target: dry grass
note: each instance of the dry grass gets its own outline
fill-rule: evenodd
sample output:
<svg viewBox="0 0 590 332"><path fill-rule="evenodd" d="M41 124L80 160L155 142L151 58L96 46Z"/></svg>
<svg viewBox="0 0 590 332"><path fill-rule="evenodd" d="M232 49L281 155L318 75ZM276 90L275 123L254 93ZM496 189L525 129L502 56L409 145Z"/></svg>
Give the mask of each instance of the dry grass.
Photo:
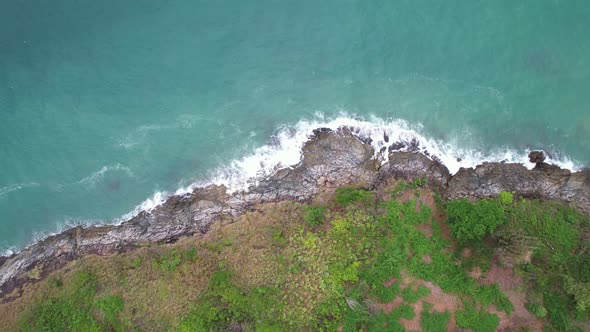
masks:
<svg viewBox="0 0 590 332"><path fill-rule="evenodd" d="M104 257L91 255L70 263L39 282L25 285L20 296L8 303L0 304L0 322L2 322L2 331L15 331L19 329L19 316L34 304L56 294L55 279L66 286L74 274L80 271L89 270L96 275L99 286L98 294L117 294L122 296L125 302L125 314L141 331L159 331L173 328L179 318L192 309L192 304L207 287L211 274L219 268L220 264L225 264L236 272L236 283L249 286L263 285L271 273L277 273L273 268L274 253L280 244L274 237L279 230L289 230L289 220L301 220L301 205L285 202L261 205L230 223L217 223L209 233L181 239L174 244L164 245L153 244L128 252ZM156 263L165 254L175 250L179 254L196 247L196 258L191 261L183 260L174 271L165 271Z"/></svg>

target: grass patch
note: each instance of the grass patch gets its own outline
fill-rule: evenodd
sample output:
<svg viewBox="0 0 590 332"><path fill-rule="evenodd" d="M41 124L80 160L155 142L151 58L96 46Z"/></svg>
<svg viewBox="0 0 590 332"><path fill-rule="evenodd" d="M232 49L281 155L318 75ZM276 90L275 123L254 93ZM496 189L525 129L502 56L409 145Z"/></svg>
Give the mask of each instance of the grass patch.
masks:
<svg viewBox="0 0 590 332"><path fill-rule="evenodd" d="M97 279L95 273L81 271L74 274L72 279L59 288L55 294L37 303L21 317L21 329L25 331L111 331L122 331L127 324L120 314L124 307L123 299L117 295L107 295L103 297L97 298Z"/></svg>
<svg viewBox="0 0 590 332"><path fill-rule="evenodd" d="M324 221L324 213L326 209L326 207L320 206L307 206L309 207L305 207L305 210L304 219L307 224L313 228L314 227L321 225Z"/></svg>
<svg viewBox="0 0 590 332"><path fill-rule="evenodd" d="M503 224L506 220L504 211L499 201L494 199L485 199L475 202L471 202L466 199L447 201L446 207L448 214L448 221L454 237L461 242L473 242L481 240L487 235L493 233L498 226Z"/></svg>
<svg viewBox="0 0 590 332"><path fill-rule="evenodd" d="M491 314L482 309L479 311L475 310L472 306L466 305L466 309L457 311L456 316L457 326L464 328L468 328L476 332L491 332L496 331L496 329L499 324L499 319L497 315Z"/></svg>
<svg viewBox="0 0 590 332"><path fill-rule="evenodd" d="M419 299L420 299L429 295L430 294L430 290L426 287L422 285L421 285L416 288L415 292L410 285L405 289L404 290L402 294L402 297L406 302L411 303L417 303Z"/></svg>
<svg viewBox="0 0 590 332"><path fill-rule="evenodd" d="M452 315L447 311L443 313L430 311L430 306L426 303L424 303L424 308L421 313L420 320L420 326L424 332L446 332L447 330L448 323Z"/></svg>
<svg viewBox="0 0 590 332"><path fill-rule="evenodd" d="M341 206L346 206L350 205L354 203L365 204L369 204L374 201L374 196L372 192L366 190L349 187L342 187L337 189L335 194L334 201Z"/></svg>

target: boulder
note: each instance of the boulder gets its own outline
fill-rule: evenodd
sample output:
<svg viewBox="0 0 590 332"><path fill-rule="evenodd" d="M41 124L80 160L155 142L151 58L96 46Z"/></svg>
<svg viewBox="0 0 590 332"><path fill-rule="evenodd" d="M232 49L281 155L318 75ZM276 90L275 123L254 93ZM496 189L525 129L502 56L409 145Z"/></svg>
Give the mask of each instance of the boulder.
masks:
<svg viewBox="0 0 590 332"><path fill-rule="evenodd" d="M544 162L546 158L544 152L540 151L533 151L529 153L528 157L530 162L533 163L540 163Z"/></svg>

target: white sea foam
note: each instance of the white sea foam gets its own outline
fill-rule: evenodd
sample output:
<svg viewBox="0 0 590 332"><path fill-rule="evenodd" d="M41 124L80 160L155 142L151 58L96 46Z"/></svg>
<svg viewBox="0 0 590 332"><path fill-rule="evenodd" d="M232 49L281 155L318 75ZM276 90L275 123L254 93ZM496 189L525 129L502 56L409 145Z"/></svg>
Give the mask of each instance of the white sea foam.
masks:
<svg viewBox="0 0 590 332"><path fill-rule="evenodd" d="M182 114L171 122L166 124L144 124L127 133L124 137L117 138L115 145L120 148L127 149L132 149L140 145L145 138L153 134L161 131L179 129L192 129L196 122L197 124L202 117L192 114Z"/></svg>
<svg viewBox="0 0 590 332"><path fill-rule="evenodd" d="M12 192L20 190L26 188L39 186L39 183L33 182L29 182L31 183L20 183L7 186L3 187L0 188L0 198Z"/></svg>
<svg viewBox="0 0 590 332"><path fill-rule="evenodd" d="M15 253L19 251L18 250L16 247L12 246L11 247L4 249L5 248L0 249L0 256L10 256Z"/></svg>
<svg viewBox="0 0 590 332"><path fill-rule="evenodd" d="M446 142L428 136L420 124L411 124L403 120L386 120L375 117L367 119L345 114L332 118L328 118L319 113L312 120L303 120L292 126L282 126L271 139L272 143L258 148L252 153L233 161L215 170L209 178L178 189L174 192L158 191L126 214L108 223L117 224L130 219L143 211L150 212L162 204L171 196L188 194L196 188L213 184L226 186L230 192L244 190L275 173L280 168L293 167L301 161L303 145L307 142L315 129L324 128L335 130L343 126L351 127L359 137L370 138L375 151L375 158L379 158L382 162L386 161L389 147L398 142L417 142L421 152L427 152L431 156L435 156L454 174L462 167L469 168L485 162L503 161L511 163L521 163L530 169L535 166L527 160L530 150L518 150L507 148L498 148L492 151L485 151L461 147L461 139L457 138ZM98 181L106 172L116 170L132 173L127 167L117 164L113 166L106 166L80 181L85 182ZM547 158L546 162L574 171L581 169L576 162L566 157L560 158ZM99 220L65 221L62 230L78 225L105 224ZM45 238L49 235L45 233L38 236L37 241ZM2 188L0 194L14 190Z"/></svg>
<svg viewBox="0 0 590 332"><path fill-rule="evenodd" d="M87 176L83 178L78 181L79 184L88 184L93 185L95 184L104 177L106 173L115 171L124 172L130 177L134 176L134 175L130 168L126 166L116 163L118 164L112 165L104 166L100 169Z"/></svg>
<svg viewBox="0 0 590 332"><path fill-rule="evenodd" d="M149 198L144 201L140 204L136 206L133 210L127 213L113 221L114 224L119 224L136 216L140 213L145 211L146 212L150 212L157 207L164 203L168 198L173 195L165 191L157 191Z"/></svg>
<svg viewBox="0 0 590 332"><path fill-rule="evenodd" d="M51 236L59 234L69 229L79 226L85 226L102 225L109 224L111 222L100 219L93 219L73 217L69 216L65 216L64 218L57 223L55 227L52 231L38 232L34 233L33 238L33 243L41 241Z"/></svg>
<svg viewBox="0 0 590 332"><path fill-rule="evenodd" d="M280 129L273 139L274 144L262 146L246 157L231 162L217 171L211 182L217 184L222 184L228 187L230 191L246 190L250 185L256 185L259 180L268 177L281 168L294 166L301 161L301 149L315 128L329 128L335 130L342 126L353 127L358 136L371 139L377 157L386 162L389 147L398 142L417 142L421 152L437 157L454 175L461 167L470 168L487 161L503 161L513 163L521 163L530 169L535 166L528 161L528 151L518 151L507 148L499 148L493 151L486 152L473 149L462 148L459 139L446 142L429 137L423 132L423 128L420 124L412 125L403 120L384 120L373 116L368 120L344 114L340 116L330 119L318 114L314 120L303 120L293 126L286 126ZM557 159L548 158L547 162L572 170L579 170L575 162L567 158Z"/></svg>
<svg viewBox="0 0 590 332"><path fill-rule="evenodd" d="M301 161L303 145L307 142L315 129L324 128L335 130L343 126L352 127L359 137L371 138L376 158L386 162L389 147L398 142L418 142L420 152L427 152L432 158L436 157L454 174L462 167L469 168L485 162L502 161L513 163L520 163L531 169L535 166L527 160L530 150L517 151L506 147L486 152L462 147L459 139L446 142L432 138L423 132L423 127L419 124L413 125L403 120L386 120L373 116L369 120L345 114L330 119L317 113L313 120L300 120L295 126L282 126L272 138L272 143L258 148L252 153L218 168L208 180L196 182L186 187L180 188L174 192L157 192L151 197L117 220L119 222L130 219L143 211L149 212L165 202L172 195L183 195L192 192L194 188L213 184L227 186L229 193L245 190L273 174L278 170L287 167L293 167ZM555 159L547 158L547 162L575 171L579 169L574 161L567 158ZM385 152L379 152L385 147Z"/></svg>

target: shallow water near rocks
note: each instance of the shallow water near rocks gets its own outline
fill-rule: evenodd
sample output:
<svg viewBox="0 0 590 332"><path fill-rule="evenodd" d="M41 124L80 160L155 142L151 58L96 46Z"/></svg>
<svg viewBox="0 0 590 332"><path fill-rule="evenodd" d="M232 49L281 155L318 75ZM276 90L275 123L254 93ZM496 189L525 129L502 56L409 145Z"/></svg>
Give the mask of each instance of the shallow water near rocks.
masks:
<svg viewBox="0 0 590 332"><path fill-rule="evenodd" d="M170 2L149 0L140 2L58 0L47 2L25 0L4 3L0 12L0 250L16 250L49 233L70 225L110 222L128 213L157 204L168 194L195 183L219 182L242 186L252 183L246 179L267 174L277 167L298 161L298 150L313 126L357 125L375 138L383 131L394 137L418 137L452 169L486 160L526 161L526 151L538 148L548 151L552 160L574 169L590 164L590 113L586 100L590 90L590 41L586 36L590 26L590 3L583 1L460 2L435 4L429 1L311 1L281 2L195 1L181 0Z"/></svg>

